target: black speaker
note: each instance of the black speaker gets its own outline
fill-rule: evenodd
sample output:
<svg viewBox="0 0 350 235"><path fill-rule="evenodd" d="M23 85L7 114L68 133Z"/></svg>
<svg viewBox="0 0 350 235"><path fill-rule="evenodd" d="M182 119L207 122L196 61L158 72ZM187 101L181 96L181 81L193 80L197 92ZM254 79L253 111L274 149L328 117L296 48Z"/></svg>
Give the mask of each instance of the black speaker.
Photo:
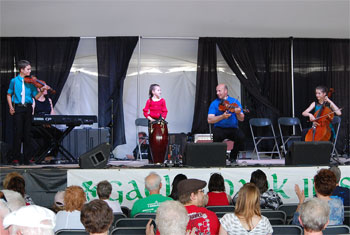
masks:
<svg viewBox="0 0 350 235"><path fill-rule="evenodd" d="M79 164L80 168L85 169L98 169L105 168L108 162L110 154L110 144L108 143L102 143L89 151L83 154L79 157Z"/></svg>
<svg viewBox="0 0 350 235"><path fill-rule="evenodd" d="M226 166L226 155L227 147L226 143L219 142L215 143L187 143L185 148L184 159L184 165L192 166L197 167L222 167Z"/></svg>
<svg viewBox="0 0 350 235"><path fill-rule="evenodd" d="M331 154L333 146L331 142L327 141L307 142L296 141L292 143L292 144L286 156L285 165L329 165L330 161Z"/></svg>

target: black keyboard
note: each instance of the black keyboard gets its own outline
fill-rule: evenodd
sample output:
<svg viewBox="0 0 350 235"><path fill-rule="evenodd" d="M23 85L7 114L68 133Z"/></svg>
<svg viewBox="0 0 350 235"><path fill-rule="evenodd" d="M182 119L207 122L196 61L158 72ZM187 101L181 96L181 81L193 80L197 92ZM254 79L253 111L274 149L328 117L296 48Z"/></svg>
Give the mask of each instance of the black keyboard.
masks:
<svg viewBox="0 0 350 235"><path fill-rule="evenodd" d="M33 124L35 125L50 124L56 124L75 125L90 124L90 125L97 122L97 116L93 115L37 115L33 116Z"/></svg>

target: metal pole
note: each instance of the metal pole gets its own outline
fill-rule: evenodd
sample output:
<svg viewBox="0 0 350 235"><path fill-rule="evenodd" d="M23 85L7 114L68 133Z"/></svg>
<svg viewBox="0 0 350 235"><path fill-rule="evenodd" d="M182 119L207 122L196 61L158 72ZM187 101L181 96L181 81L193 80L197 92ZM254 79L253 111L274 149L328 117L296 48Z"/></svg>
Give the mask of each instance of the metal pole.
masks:
<svg viewBox="0 0 350 235"><path fill-rule="evenodd" d="M295 96L294 91L294 65L293 54L294 56L293 51L293 39L291 36L291 49L290 47L291 51L291 84L292 100L292 117L295 117L295 109L294 104L295 106L295 99L294 101ZM295 127L294 125L293 127L293 134L294 136L296 132Z"/></svg>
<svg viewBox="0 0 350 235"><path fill-rule="evenodd" d="M140 80L139 82L140 74L140 69L141 53L141 36L139 36L138 45L138 55L137 72L137 117L141 117L139 116L140 114L140 86L139 84Z"/></svg>

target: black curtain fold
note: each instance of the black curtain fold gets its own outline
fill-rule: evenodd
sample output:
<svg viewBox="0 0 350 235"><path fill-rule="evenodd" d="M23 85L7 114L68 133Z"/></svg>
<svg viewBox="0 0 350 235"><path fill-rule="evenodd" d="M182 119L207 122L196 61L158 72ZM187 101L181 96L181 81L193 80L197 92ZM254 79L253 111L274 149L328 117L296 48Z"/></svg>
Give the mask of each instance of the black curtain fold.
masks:
<svg viewBox="0 0 350 235"><path fill-rule="evenodd" d="M280 39L259 38L255 39L251 38L217 38L217 44L226 62L241 82L243 89L247 91L252 101L254 116L261 117L266 117L275 120L279 115L287 116L291 116L291 93L290 89L291 85L290 58L290 38Z"/></svg>
<svg viewBox="0 0 350 235"><path fill-rule="evenodd" d="M62 91L64 85L69 75L77 50L80 38L76 37L66 37L62 38L52 37L49 38L45 37L34 37L32 38L15 38L16 49L15 52L15 59L16 61L24 59L30 61L32 68L32 74L36 76L39 79L44 81L57 92L54 95L49 93L54 105L55 105Z"/></svg>
<svg viewBox="0 0 350 235"><path fill-rule="evenodd" d="M337 143L337 148L339 153L349 152L350 124L349 126L350 108L350 41L349 39L313 39L297 38L293 40L295 95L295 108L296 116L300 118L303 126L306 127L311 125L306 118L300 114L315 100L315 87L319 85L324 85L330 88L334 88L334 92L331 99L337 106L343 108L341 117L342 121Z"/></svg>
<svg viewBox="0 0 350 235"><path fill-rule="evenodd" d="M216 86L218 85L217 72L217 59L216 44L216 40L211 38L200 38L198 44L197 70L196 81L195 106L195 108L192 126L192 133L209 133L209 128L207 120L208 112L209 107L211 102L216 98Z"/></svg>
<svg viewBox="0 0 350 235"><path fill-rule="evenodd" d="M138 37L97 37L96 40L97 50L98 76L98 122L100 127L106 127L108 126L112 128L112 133L111 137L113 141L113 147L114 149L117 145L126 144L123 105L123 92L124 82L131 57L138 41Z"/></svg>

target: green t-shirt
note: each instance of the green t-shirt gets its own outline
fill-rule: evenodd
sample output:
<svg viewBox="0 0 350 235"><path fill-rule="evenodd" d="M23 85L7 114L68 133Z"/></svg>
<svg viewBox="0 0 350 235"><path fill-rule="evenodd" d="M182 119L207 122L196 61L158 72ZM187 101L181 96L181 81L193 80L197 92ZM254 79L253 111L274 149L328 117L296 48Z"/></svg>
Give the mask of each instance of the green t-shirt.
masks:
<svg viewBox="0 0 350 235"><path fill-rule="evenodd" d="M137 200L134 204L132 209L131 212L131 217L134 217L136 214L141 213L155 213L160 204L165 201L169 200L173 200L172 198L163 196L164 195L158 194L154 194L145 198Z"/></svg>

